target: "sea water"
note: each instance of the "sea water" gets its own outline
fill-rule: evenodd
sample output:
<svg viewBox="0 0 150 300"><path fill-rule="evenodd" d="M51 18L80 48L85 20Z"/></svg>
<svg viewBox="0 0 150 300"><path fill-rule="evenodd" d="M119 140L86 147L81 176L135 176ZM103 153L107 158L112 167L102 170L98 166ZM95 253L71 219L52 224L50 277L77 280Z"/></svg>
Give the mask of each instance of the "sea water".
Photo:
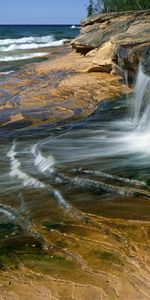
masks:
<svg viewBox="0 0 150 300"><path fill-rule="evenodd" d="M11 72L23 63L28 63L34 61L38 59L43 59L48 55L50 47L55 47L63 45L66 40L70 40L79 34L79 28L80 27L76 26L72 29L70 25L0 25L0 72Z"/></svg>

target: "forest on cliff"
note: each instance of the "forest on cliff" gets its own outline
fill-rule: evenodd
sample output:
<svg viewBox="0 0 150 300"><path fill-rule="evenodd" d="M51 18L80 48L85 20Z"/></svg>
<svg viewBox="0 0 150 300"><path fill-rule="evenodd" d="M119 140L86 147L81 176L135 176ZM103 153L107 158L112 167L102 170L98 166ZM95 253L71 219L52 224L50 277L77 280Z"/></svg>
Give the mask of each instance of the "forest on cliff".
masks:
<svg viewBox="0 0 150 300"><path fill-rule="evenodd" d="M89 0L89 3L87 8L88 16L89 16L102 12L110 12L121 11L140 10L150 9L150 0L110 0Z"/></svg>

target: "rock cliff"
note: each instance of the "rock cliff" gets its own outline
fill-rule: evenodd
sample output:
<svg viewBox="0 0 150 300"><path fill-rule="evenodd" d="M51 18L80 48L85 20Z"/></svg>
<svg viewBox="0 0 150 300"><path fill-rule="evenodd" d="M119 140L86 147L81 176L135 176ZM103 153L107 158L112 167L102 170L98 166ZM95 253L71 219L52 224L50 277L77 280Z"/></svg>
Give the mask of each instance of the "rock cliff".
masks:
<svg viewBox="0 0 150 300"><path fill-rule="evenodd" d="M149 77L150 75L150 47L147 47L142 57L141 62L144 73L148 75Z"/></svg>
<svg viewBox="0 0 150 300"><path fill-rule="evenodd" d="M135 74L140 58L144 51L147 46L150 46L150 10L145 11L129 12L123 12L104 14L100 14L94 17L88 18L81 22L81 32L79 36L71 42L72 46L76 51L88 56L92 56L93 58L92 62L88 67L87 71L92 71L105 72L122 75L124 72L124 70L128 70L129 76L132 79Z"/></svg>

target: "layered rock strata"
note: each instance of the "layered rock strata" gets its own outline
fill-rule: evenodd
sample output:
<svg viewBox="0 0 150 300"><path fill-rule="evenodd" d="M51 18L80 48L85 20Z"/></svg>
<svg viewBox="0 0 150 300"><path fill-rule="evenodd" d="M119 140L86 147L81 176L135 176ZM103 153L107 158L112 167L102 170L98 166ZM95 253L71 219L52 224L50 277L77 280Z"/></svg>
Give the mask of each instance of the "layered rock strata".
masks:
<svg viewBox="0 0 150 300"><path fill-rule="evenodd" d="M36 64L32 64L22 71L12 74L9 79L5 78L1 78L1 90L2 92L0 110L1 111L0 122L2 129L12 129L25 127L33 125L35 126L41 124L54 123L60 121L71 121L86 117L93 112L101 100L113 98L115 99L123 94L126 94L128 88L120 77L115 75L111 75L107 73L96 73L98 72L87 73L86 71L88 67L92 62L92 58L88 57L82 57L80 54L71 52L68 47L68 52L63 55L56 57L53 61L49 60ZM14 125L12 128L12 122Z"/></svg>
<svg viewBox="0 0 150 300"><path fill-rule="evenodd" d="M140 58L144 51L147 46L150 46L150 10L145 11L131 12L122 12L105 14L101 14L94 17L89 18L81 22L81 32L79 36L72 41L72 46L76 51L94 58L88 68L88 71L109 72L107 73L123 74L124 70L127 70L129 74L129 78L133 79L139 63Z"/></svg>

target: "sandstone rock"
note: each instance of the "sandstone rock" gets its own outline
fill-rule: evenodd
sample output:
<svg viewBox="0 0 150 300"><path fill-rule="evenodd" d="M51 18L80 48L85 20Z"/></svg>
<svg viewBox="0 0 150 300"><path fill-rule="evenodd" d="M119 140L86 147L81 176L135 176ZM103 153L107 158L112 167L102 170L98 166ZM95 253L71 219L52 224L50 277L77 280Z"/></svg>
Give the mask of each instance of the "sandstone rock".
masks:
<svg viewBox="0 0 150 300"><path fill-rule="evenodd" d="M101 100L113 98L115 99L121 95L131 91L127 87L123 82L122 78L115 75L113 76L108 73L88 72L90 73L85 72L92 63L94 57L97 52L97 48L86 56L82 56L78 53L71 52L69 51L67 55L59 56L54 61L49 60L36 64L32 64L25 69L12 76L10 81L1 83L2 92L4 88L11 93L13 89L13 94L18 96L11 102L11 106L8 105L8 100L6 100L1 108L1 116L0 123L9 129L12 123L14 123L15 128L27 126L32 124L32 126L65 120L75 120L83 118L90 115L95 109ZM109 49L104 49L103 55L104 57ZM6 115L6 118L1 117Z"/></svg>
<svg viewBox="0 0 150 300"><path fill-rule="evenodd" d="M95 53L95 57L94 57L92 62L89 66L87 70L88 71L96 71L109 73L111 72L113 68L112 65L112 61L111 57L114 50L114 48L113 44L109 41L99 48L97 52ZM90 52L93 52L94 54L94 50Z"/></svg>
<svg viewBox="0 0 150 300"><path fill-rule="evenodd" d="M133 12L101 14L95 17L93 17L81 22L81 33L77 38L72 41L72 47L76 49L78 51L83 53L87 52L92 49L99 47L106 42L114 35L126 32L133 23L139 24L142 22L148 23L150 19L150 11L146 11L144 12Z"/></svg>
<svg viewBox="0 0 150 300"><path fill-rule="evenodd" d="M93 59L96 55L98 51L98 48L96 48L90 51L86 54L86 57L90 57L91 58L92 57Z"/></svg>
<svg viewBox="0 0 150 300"><path fill-rule="evenodd" d="M141 11L135 11L131 12L131 11L129 12L116 12L106 13L98 14L94 16L89 17L81 21L81 27L83 27L94 24L98 23L98 24L111 21L113 19L115 19L122 16L127 16L132 15L132 16L134 15L135 17L139 15L140 12L141 14ZM148 12L150 11L145 11L144 14L147 14L147 12L150 13Z"/></svg>
<svg viewBox="0 0 150 300"><path fill-rule="evenodd" d="M82 26L80 35L76 39L72 41L72 47L76 49L76 51L86 55L87 56L93 57L92 63L88 65L87 71L105 72L122 75L124 72L124 70L128 70L130 80L133 79L140 59L143 53L146 46L150 44L150 11L139 12L133 12L101 14L97 16L87 19L81 22L81 26Z"/></svg>

